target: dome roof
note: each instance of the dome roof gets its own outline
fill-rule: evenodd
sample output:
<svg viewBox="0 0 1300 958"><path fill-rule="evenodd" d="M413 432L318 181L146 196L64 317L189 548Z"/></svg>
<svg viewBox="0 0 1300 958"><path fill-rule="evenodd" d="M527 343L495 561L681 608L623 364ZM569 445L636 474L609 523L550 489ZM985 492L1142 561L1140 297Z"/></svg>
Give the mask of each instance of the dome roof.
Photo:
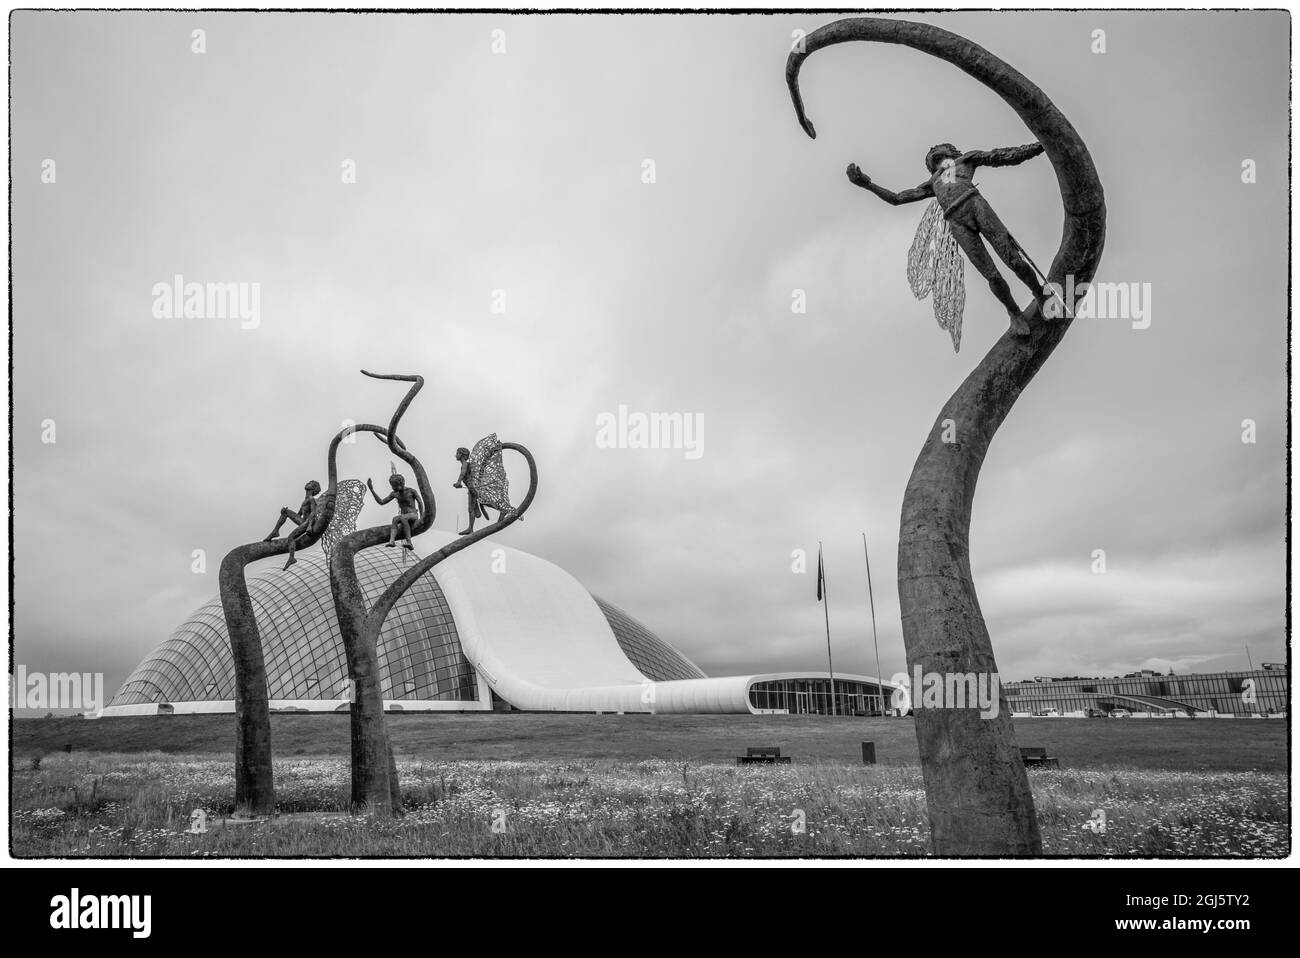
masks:
<svg viewBox="0 0 1300 958"><path fill-rule="evenodd" d="M270 698L275 702L336 702L346 695L346 661L334 610L324 553L313 548L286 571L272 568L246 577L262 640ZM463 653L453 613L435 572L419 578L390 611L380 635L378 653L384 700L446 703L443 707L491 708L488 691ZM109 708L180 702L213 703L215 712L233 709L234 666L219 596L198 609L136 667L109 704ZM593 597L620 649L637 673L653 681L704 677L703 671L620 609ZM400 549L370 548L357 554L356 569L367 602L373 601L410 564L409 554ZM512 589L529 587L519 574L492 577L493 599L510 605ZM544 632L548 623L536 623Z"/></svg>
<svg viewBox="0 0 1300 958"><path fill-rule="evenodd" d="M652 633L623 610L600 598L593 596L600 610L608 621L623 652L642 675L656 681L683 679L706 678L705 673L681 653Z"/></svg>

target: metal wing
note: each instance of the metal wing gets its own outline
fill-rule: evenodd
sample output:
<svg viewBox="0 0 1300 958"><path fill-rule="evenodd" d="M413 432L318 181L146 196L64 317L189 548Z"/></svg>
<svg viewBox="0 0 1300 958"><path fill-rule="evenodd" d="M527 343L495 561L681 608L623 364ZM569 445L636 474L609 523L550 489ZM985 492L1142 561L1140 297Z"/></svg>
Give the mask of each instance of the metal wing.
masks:
<svg viewBox="0 0 1300 958"><path fill-rule="evenodd" d="M496 434L492 433L476 443L470 455L471 481L479 503L506 513L514 510L509 499L509 485L502 459L502 446Z"/></svg>
<svg viewBox="0 0 1300 958"><path fill-rule="evenodd" d="M965 299L964 276L964 260L961 256L960 249L937 200L932 200L924 213L908 254L907 271L909 284L915 297L919 300L931 295L934 315L940 327L950 333L955 352L959 351Z"/></svg>
<svg viewBox="0 0 1300 958"><path fill-rule="evenodd" d="M356 530L356 521L364 505L366 485L358 480L345 480L339 483L334 514L330 523L320 540L322 549L328 560L332 559L334 550L341 539Z"/></svg>

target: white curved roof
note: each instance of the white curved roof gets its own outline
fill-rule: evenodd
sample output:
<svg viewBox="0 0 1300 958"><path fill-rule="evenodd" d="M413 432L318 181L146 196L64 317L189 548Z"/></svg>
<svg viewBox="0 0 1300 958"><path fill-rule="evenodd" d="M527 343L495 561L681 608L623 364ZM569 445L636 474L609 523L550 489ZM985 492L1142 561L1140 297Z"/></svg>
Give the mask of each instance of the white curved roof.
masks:
<svg viewBox="0 0 1300 958"><path fill-rule="evenodd" d="M486 539L436 565L432 571L452 611L464 655L498 696L520 710L680 713L746 713L758 711L749 704L748 690L755 682L788 678L826 678L824 673L781 673L653 682L639 673L621 650L602 611L586 588L565 570L541 558ZM425 535L439 547L454 538L449 534L433 530ZM854 675L836 675L840 679L878 683L876 678ZM510 578L510 588L502 588L502 576Z"/></svg>

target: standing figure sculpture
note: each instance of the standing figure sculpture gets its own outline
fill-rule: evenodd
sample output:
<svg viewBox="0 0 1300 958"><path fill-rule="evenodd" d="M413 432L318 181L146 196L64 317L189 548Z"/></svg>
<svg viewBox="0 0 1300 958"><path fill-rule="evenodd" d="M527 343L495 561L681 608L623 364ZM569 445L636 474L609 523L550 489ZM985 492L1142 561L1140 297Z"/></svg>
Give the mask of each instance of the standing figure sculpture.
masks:
<svg viewBox="0 0 1300 958"><path fill-rule="evenodd" d="M375 500L381 506L395 499L398 505L398 513L391 522L390 539L385 545L390 548L395 546L396 538L400 530L405 539L404 548L408 550L414 549L411 537L413 528L417 526L423 513L423 508L419 494L415 490L406 487L404 477L394 468L389 480L392 491L387 496L380 498L373 485L372 480L367 479L367 485Z"/></svg>
<svg viewBox="0 0 1300 958"><path fill-rule="evenodd" d="M464 447L457 448L456 459L462 463L459 476L452 488L466 488L468 493L469 521L468 528L459 531L460 535L472 535L477 518L491 520L486 510L490 507L498 511L498 522L516 512L509 500L509 486L501 455L503 446L496 434L492 433L475 444L472 452Z"/></svg>
<svg viewBox="0 0 1300 958"><path fill-rule="evenodd" d="M910 673L998 675L991 639L976 593L971 570L969 536L976 484L993 437L1024 390L1062 340L1073 321L1073 302L1064 302L1063 318L1022 326L1013 322L941 408L919 453L903 497L898 548L898 588L903 638ZM1095 275L1105 241L1106 207L1104 193L1088 149L1074 127L1042 90L997 56L967 39L930 24L872 17L852 17L831 22L807 34L786 60L786 79L797 120L809 137L817 136L800 91L800 68L819 50L845 42L899 44L944 60L991 89L1017 113L1052 164L1065 212L1060 245L1039 288L1064 289L1067 276L1073 277L1075 302ZM972 708L916 708L914 721L925 788L932 849L938 855L1040 855L1042 843L1032 795L1004 693L992 717ZM1017 247L969 182L969 170L996 158L1001 166L1037 155L1039 146L982 154L960 154L951 146L934 154L936 164L953 161L946 171L936 166L928 183L899 195L880 189L850 167L849 176L890 203L905 202L934 194L956 236L978 246L982 232L1004 259ZM1032 279L1011 259L1007 260L1028 285ZM951 442L949 428L955 427L961 442ZM1003 304L1014 314L1014 301L1007 296Z"/></svg>
<svg viewBox="0 0 1300 958"><path fill-rule="evenodd" d="M961 286L961 261L954 255L944 255L945 246L954 241L988 283L991 291L1008 312L1012 331L1023 336L1030 332L1029 321L1038 309L1043 285L1025 253L972 181L975 170L982 166L996 167L1018 165L1044 152L1041 144L963 153L949 142L931 147L924 159L930 178L919 186L895 193L876 184L853 163L845 170L850 181L890 204L899 205L929 198L935 200L922 220L909 259L909 280L918 299L933 289L936 318L952 335L955 349L959 346L961 313L964 296ZM984 245L985 240L1035 296L1023 312ZM929 275L917 276L918 268Z"/></svg>
<svg viewBox="0 0 1300 958"><path fill-rule="evenodd" d="M285 571L296 562L295 553L298 546L308 536L319 513L317 497L321 491L321 486L317 481L311 480L304 485L305 497L297 512L290 510L287 506L281 508L279 518L272 531L263 541L268 543L278 538L280 530L285 522L291 518L297 526L288 534L289 555L284 567Z"/></svg>

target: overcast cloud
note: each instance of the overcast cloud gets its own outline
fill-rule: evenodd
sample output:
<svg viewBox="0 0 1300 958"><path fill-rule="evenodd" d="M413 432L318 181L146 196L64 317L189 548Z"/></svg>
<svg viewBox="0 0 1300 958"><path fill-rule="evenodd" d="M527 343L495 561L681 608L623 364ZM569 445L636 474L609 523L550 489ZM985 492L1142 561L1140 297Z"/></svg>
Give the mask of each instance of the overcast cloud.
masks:
<svg viewBox="0 0 1300 958"><path fill-rule="evenodd" d="M808 141L794 119L782 73L792 30L818 27L826 15L673 17L34 13L12 14L15 660L34 670L106 671L110 693L142 657L217 589L216 568L229 547L260 537L310 477L324 481L324 446L345 418L386 423L402 387L361 378L359 368L427 377L402 433L432 473L442 530L464 520L453 452L493 430L534 450L543 482L532 512L503 539L564 566L596 594L628 610L712 674L825 667L822 613L813 597L817 539L825 540L836 670L875 673L860 532L869 534L884 676L904 666L895 577L898 516L910 468L939 407L1006 326L1006 316L971 269L961 354L907 289L904 260L923 206L889 208L844 179L851 160L893 190L921 183L925 149L946 140L968 149L1024 144L1033 138L1003 101L948 65L907 49L856 44L821 52L804 67L804 91L820 137ZM1095 13L916 15L964 34L1005 58L1051 95L1088 143L1107 193L1109 233L1098 279L1152 284L1151 327L1080 319L1002 427L982 471L971 537L974 574L1003 676L1112 674L1146 666L1211 672L1284 657L1289 27L1285 13ZM981 172L979 185L1018 239L1044 267L1058 244L1063 213L1049 162ZM260 326L242 330L237 319L155 319L151 288L179 274L192 281L260 283ZM596 418L618 408L702 414L705 454L597 448ZM386 450L368 439L344 450L343 477L387 476ZM809 552L809 574L791 573L795 549ZM806 290L807 314L791 313L792 290ZM1093 30L1107 31L1107 53L1090 52ZM190 571L194 549L206 550L207 574ZM1257 162L1258 183L1240 181L1245 158ZM1108 573L1093 575L1093 550L1105 549ZM1257 444L1241 442L1245 418L1257 422ZM41 183L43 160L56 160L57 182ZM207 52L191 53L191 30L202 28ZM343 161L356 161L356 184L342 183ZM42 443L43 421L56 422L57 443ZM506 53L491 52L494 29L505 30ZM505 290L505 313L491 312L493 290ZM642 183L643 160L655 161L656 183ZM371 504L362 523L390 515Z"/></svg>

